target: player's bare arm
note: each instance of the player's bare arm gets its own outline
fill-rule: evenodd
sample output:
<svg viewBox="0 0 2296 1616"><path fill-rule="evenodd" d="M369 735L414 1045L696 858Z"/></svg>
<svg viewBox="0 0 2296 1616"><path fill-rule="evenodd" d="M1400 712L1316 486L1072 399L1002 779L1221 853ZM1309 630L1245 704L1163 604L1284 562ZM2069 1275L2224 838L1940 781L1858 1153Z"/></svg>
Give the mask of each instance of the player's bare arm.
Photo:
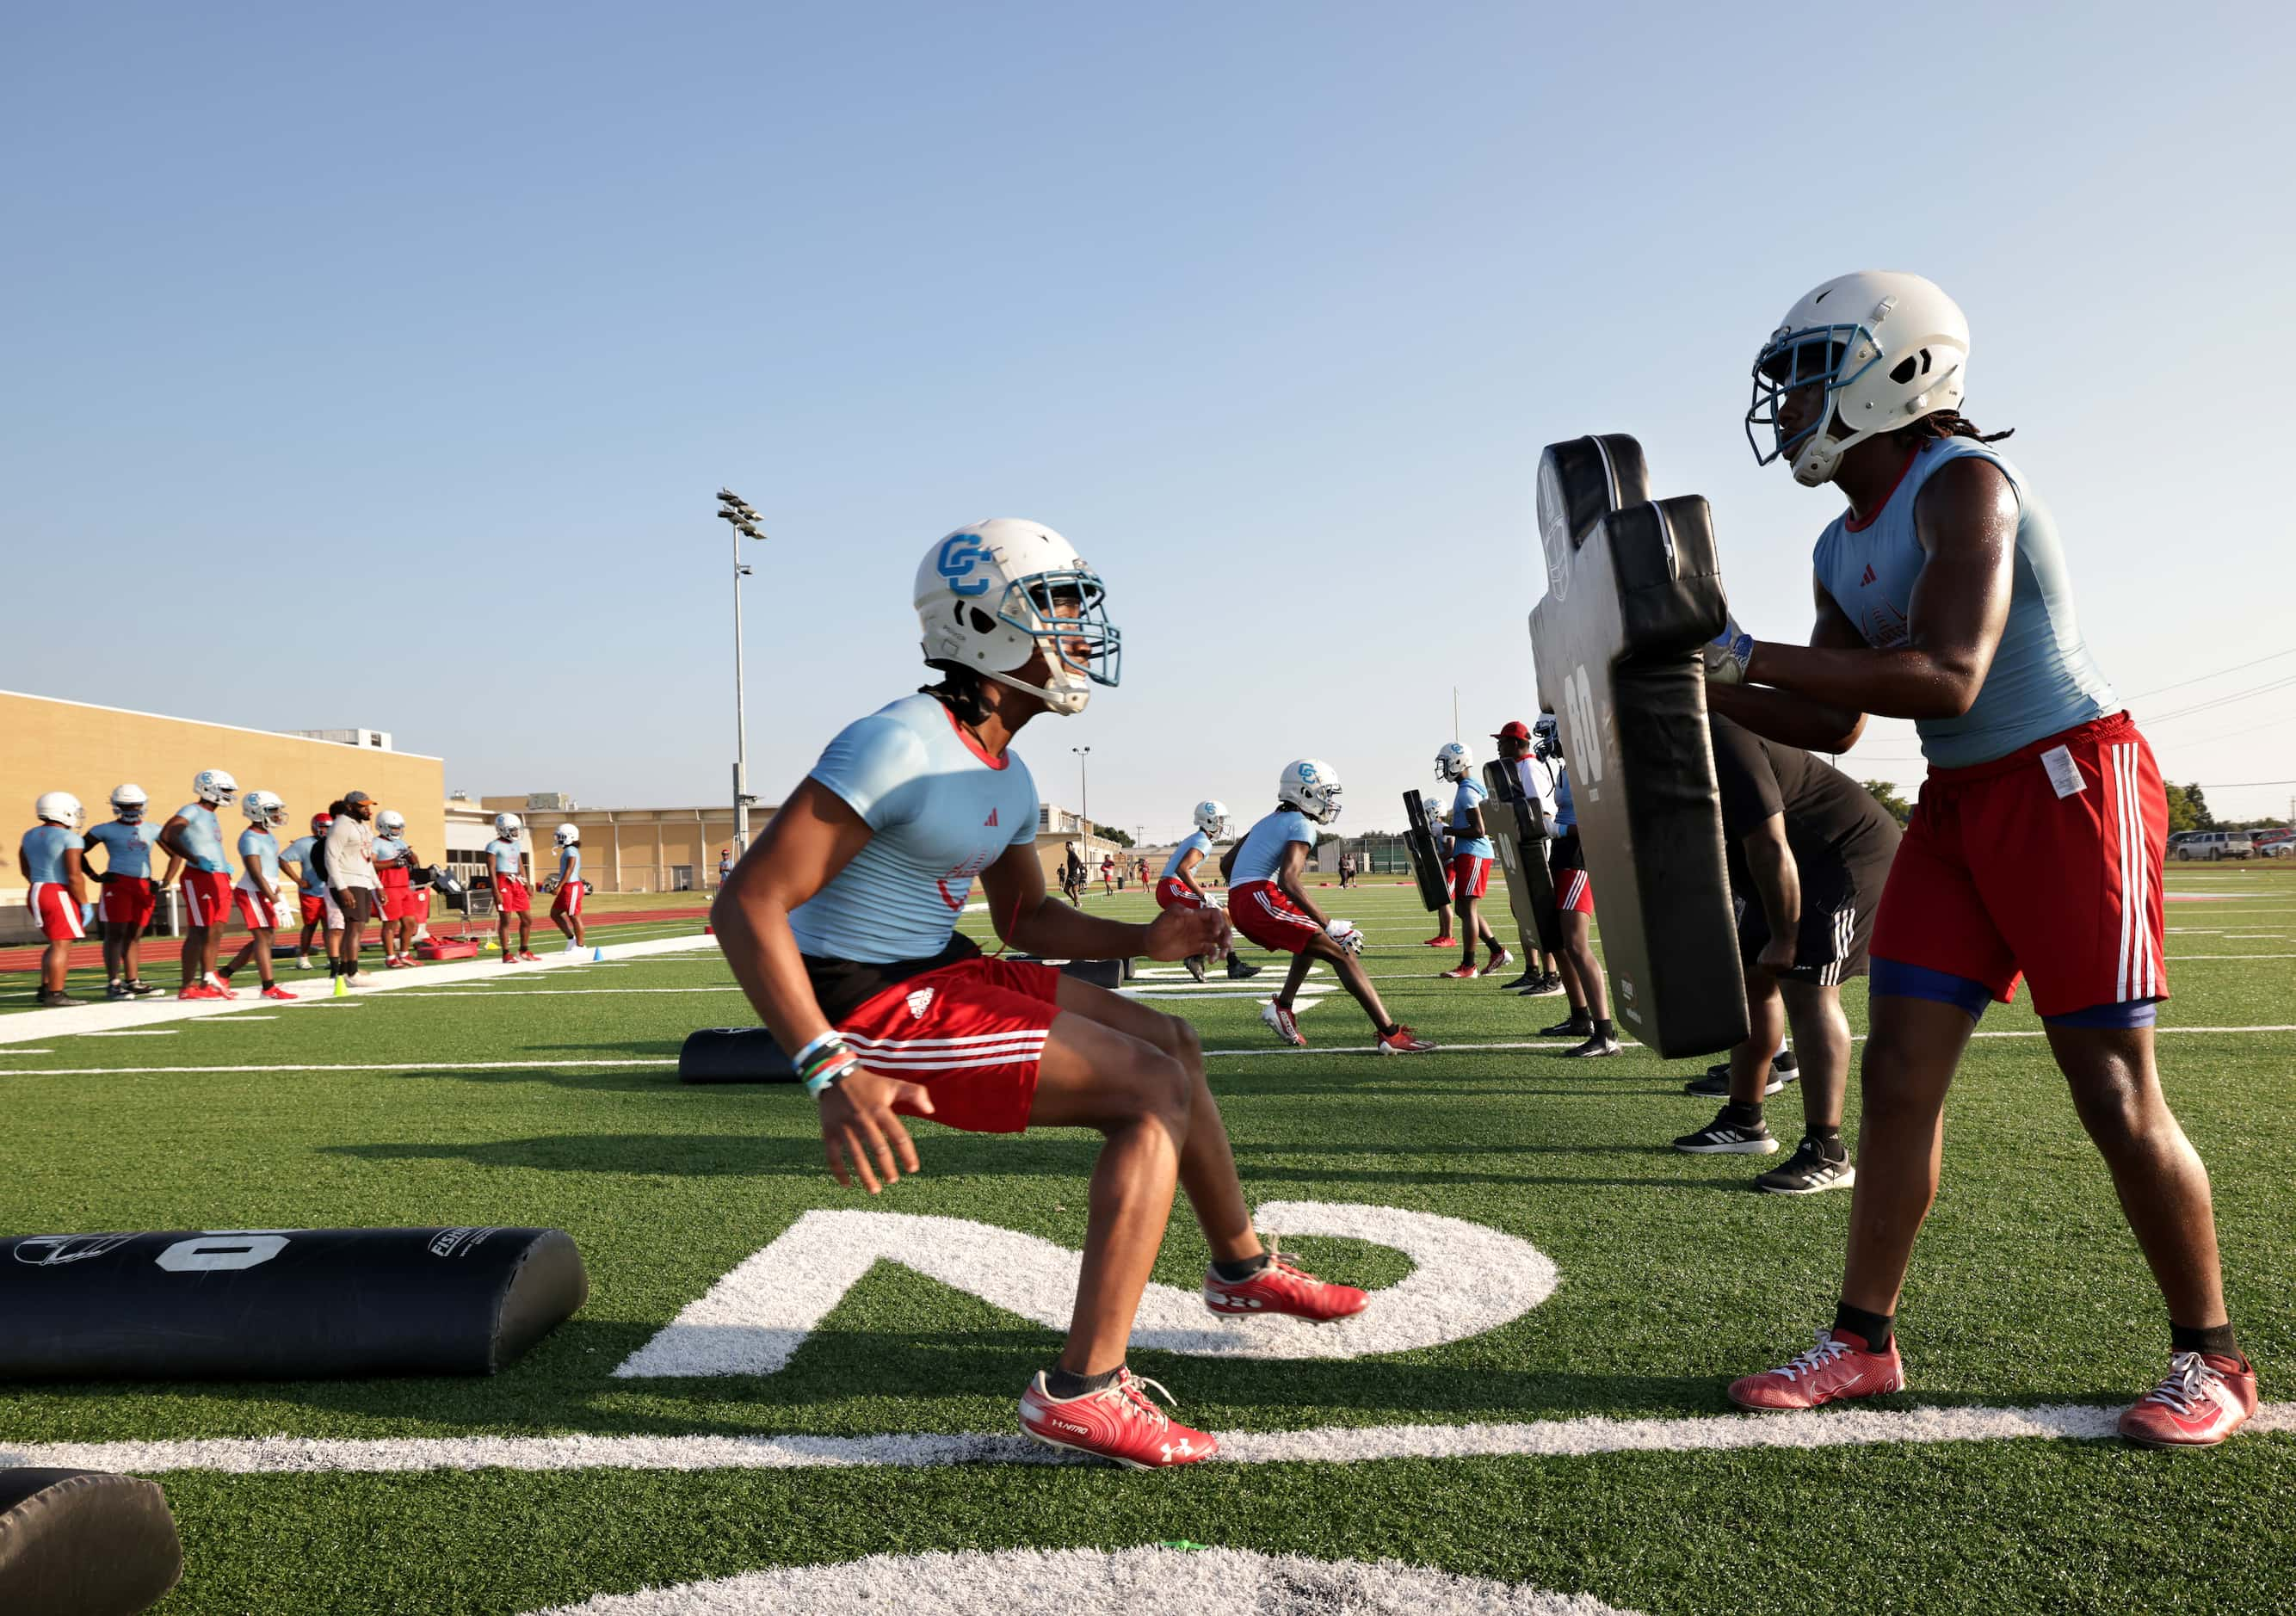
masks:
<svg viewBox="0 0 2296 1616"><path fill-rule="evenodd" d="M1870 713L1905 718L1953 718L1967 712L1982 687L2008 617L2019 510L2013 489L2000 472L1977 460L1963 460L1945 466L1923 488L1915 513L1916 534L1927 557L1912 593L1906 646L1884 649L1798 646L1757 641L1745 669L1748 681L1802 693Z"/></svg>
<svg viewBox="0 0 2296 1616"><path fill-rule="evenodd" d="M981 874L981 884L992 923L1004 942L1029 952L1057 958L1122 958L1144 956L1160 960L1179 960L1196 954L1225 952L1229 925L1224 911L1215 907L1181 907L1162 911L1153 922L1141 925L1090 915L1046 894L1041 865L1032 846L1022 844L1008 850Z"/></svg>
<svg viewBox="0 0 2296 1616"><path fill-rule="evenodd" d="M1768 925L1769 937L1758 960L1764 968L1781 974L1793 966L1801 906L1799 868L1789 846L1784 814L1773 814L1741 840L1741 849Z"/></svg>
<svg viewBox="0 0 2296 1616"><path fill-rule="evenodd" d="M1201 886L1194 877L1193 871L1204 861L1201 851L1191 850L1184 856L1174 870L1174 874L1201 902L1209 905L1210 900Z"/></svg>
<svg viewBox="0 0 2296 1616"><path fill-rule="evenodd" d="M1279 890L1319 926L1328 931L1330 919L1308 895L1301 879L1309 849L1307 842L1295 841L1286 844L1275 879Z"/></svg>
<svg viewBox="0 0 2296 1616"><path fill-rule="evenodd" d="M172 882L182 865L188 861L189 856L181 841L182 833L187 823L182 815L170 816L161 828L158 845L170 856L167 879Z"/></svg>
<svg viewBox="0 0 2296 1616"><path fill-rule="evenodd" d="M832 1028L817 1002L788 916L835 877L871 841L871 829L848 804L809 777L767 824L753 851L738 864L713 904L710 916L725 956L752 1006L785 1051L792 1055ZM830 1169L840 1185L849 1186L857 1176L869 1194L921 1169L914 1142L894 1111L897 1104L927 1116L934 1110L926 1088L859 1068L823 1090L820 1098L823 1134Z"/></svg>

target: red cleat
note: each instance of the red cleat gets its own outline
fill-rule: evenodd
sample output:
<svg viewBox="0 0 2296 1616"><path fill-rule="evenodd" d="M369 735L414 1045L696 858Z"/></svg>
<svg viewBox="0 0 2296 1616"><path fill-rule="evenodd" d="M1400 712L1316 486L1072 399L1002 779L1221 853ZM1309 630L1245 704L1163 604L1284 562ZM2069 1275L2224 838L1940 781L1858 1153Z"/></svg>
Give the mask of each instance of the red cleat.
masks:
<svg viewBox="0 0 2296 1616"><path fill-rule="evenodd" d="M2161 1383L2119 1417L2120 1435L2139 1445L2158 1448L2214 1446L2226 1440L2253 1415L2259 1400L2254 1368L2243 1359L2218 1354L2181 1351L2173 1353L2169 1373Z"/></svg>
<svg viewBox="0 0 2296 1616"><path fill-rule="evenodd" d="M1438 1046L1433 1043L1419 1038L1411 1028L1398 1023L1393 1033L1378 1037L1376 1047L1382 1055L1431 1052Z"/></svg>
<svg viewBox="0 0 2296 1616"><path fill-rule="evenodd" d="M521 951L517 956L520 963L540 963L538 957L529 951Z"/></svg>
<svg viewBox="0 0 2296 1616"><path fill-rule="evenodd" d="M1268 1264L1247 1279L1231 1282L1220 1278L1216 1270L1207 1270L1203 1289L1204 1302L1212 1313L1224 1315L1281 1314L1323 1324L1361 1312L1367 1304L1367 1293L1357 1288L1323 1281L1301 1269L1283 1255L1271 1241Z"/></svg>
<svg viewBox="0 0 2296 1616"><path fill-rule="evenodd" d="M1893 1340L1887 1352L1868 1351L1863 1340L1852 1333L1829 1330L1818 1333L1816 1346L1783 1367L1735 1380L1727 1389L1728 1399L1739 1407L1755 1411L1812 1409L1844 1399L1873 1397L1898 1391L1905 1388L1901 1360Z"/></svg>
<svg viewBox="0 0 2296 1616"><path fill-rule="evenodd" d="M1050 1396L1040 1371L1019 1401L1020 1423L1024 1434L1046 1447L1088 1455L1136 1469L1161 1469L1198 1463L1213 1456L1218 1448L1215 1437L1174 1423L1151 1399L1144 1388L1152 1388L1172 1402L1169 1392L1157 1382L1136 1376L1126 1367L1111 1387L1072 1399L1056 1399Z"/></svg>
<svg viewBox="0 0 2296 1616"><path fill-rule="evenodd" d="M1514 956L1502 946L1496 954L1492 955L1476 974L1488 975L1514 963Z"/></svg>
<svg viewBox="0 0 2296 1616"><path fill-rule="evenodd" d="M414 963L412 959L402 956L388 956L384 962L386 969L399 969L411 967Z"/></svg>
<svg viewBox="0 0 2296 1616"><path fill-rule="evenodd" d="M1453 947L1457 946L1455 938L1447 934L1424 940L1424 946L1435 947Z"/></svg>
<svg viewBox="0 0 2296 1616"><path fill-rule="evenodd" d="M1261 1005L1260 1016L1264 1023L1285 1044L1297 1047L1305 1047L1308 1042L1300 1031L1292 1008L1271 1002Z"/></svg>
<svg viewBox="0 0 2296 1616"><path fill-rule="evenodd" d="M179 1001L209 1000L228 997L202 982L180 989L176 997Z"/></svg>
<svg viewBox="0 0 2296 1616"><path fill-rule="evenodd" d="M264 988L260 996L264 999L276 1001L296 1001L299 996L274 984Z"/></svg>
<svg viewBox="0 0 2296 1616"><path fill-rule="evenodd" d="M1479 972L1474 966L1468 964L1456 967L1440 973L1439 978L1446 980L1464 980L1474 978Z"/></svg>

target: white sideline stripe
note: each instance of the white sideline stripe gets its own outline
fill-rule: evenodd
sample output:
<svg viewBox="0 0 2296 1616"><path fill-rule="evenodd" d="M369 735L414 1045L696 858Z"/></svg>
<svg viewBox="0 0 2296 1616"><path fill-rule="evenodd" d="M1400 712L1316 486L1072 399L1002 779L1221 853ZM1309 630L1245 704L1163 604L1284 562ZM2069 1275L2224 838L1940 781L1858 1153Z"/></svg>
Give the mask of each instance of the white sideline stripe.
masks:
<svg viewBox="0 0 2296 1616"><path fill-rule="evenodd" d="M148 1037L176 1036L174 1029L131 1029L89 1032L79 1036L97 1038Z"/></svg>
<svg viewBox="0 0 2296 1616"><path fill-rule="evenodd" d="M90 1005L25 1015L0 1016L0 1045L36 1042L38 1038L99 1033L235 1013L234 1001L179 1001L171 999L162 1003ZM362 988L352 990L362 998L415 987L436 988L455 982L503 980L506 967L483 957L472 961L425 966L414 972L361 972ZM618 956L668 954L716 947L716 938L697 933L614 945ZM580 968L589 963L586 956L552 956L517 969L510 980L530 980L531 972ZM329 996L299 1001L299 1007L314 1007L336 1002ZM236 1001L237 1010L253 1009L262 1001ZM33 1025L18 1028L18 1021L31 1021Z"/></svg>
<svg viewBox="0 0 2296 1616"><path fill-rule="evenodd" d="M1238 1049L1205 1049L1204 1057L1335 1054L1357 1055L1375 1054L1374 1047L1320 1046L1303 1048L1276 1046ZM1576 1047L1570 1039L1465 1043L1439 1043L1433 1053L1502 1051ZM2191 1034L2279 1033L2296 1032L2296 1023L2249 1026L2159 1026L2153 1029L2160 1034ZM2047 1036L2043 1029L1976 1030L1972 1038L1981 1039L2038 1039ZM1653 1054L1639 1044L1622 1039L1628 1050ZM1868 1035L1855 1035L1852 1043L1865 1042Z"/></svg>
<svg viewBox="0 0 2296 1616"><path fill-rule="evenodd" d="M54 1054L53 1049L17 1047L18 1048L0 1048L0 1056L49 1054Z"/></svg>
<svg viewBox="0 0 2296 1616"><path fill-rule="evenodd" d="M355 1440L284 1437L0 1446L0 1465L87 1469L135 1474L194 1470L239 1474L504 1470L533 1472L620 1469L641 1471L774 1470L870 1466L921 1469L966 1464L1056 1464L1071 1462L1014 1433L970 1433L866 1436L509 1436ZM1218 1462L1353 1464L1387 1459L1483 1456L1579 1457L1611 1453L1804 1449L1890 1444L1936 1444L2039 1438L2093 1440L2114 1436L2119 1408L2076 1404L1891 1410L1853 1409L1627 1420L1595 1416L1527 1423L1332 1427L1222 1435ZM2296 1403L2262 1404L2247 1429L2255 1433L2296 1434Z"/></svg>

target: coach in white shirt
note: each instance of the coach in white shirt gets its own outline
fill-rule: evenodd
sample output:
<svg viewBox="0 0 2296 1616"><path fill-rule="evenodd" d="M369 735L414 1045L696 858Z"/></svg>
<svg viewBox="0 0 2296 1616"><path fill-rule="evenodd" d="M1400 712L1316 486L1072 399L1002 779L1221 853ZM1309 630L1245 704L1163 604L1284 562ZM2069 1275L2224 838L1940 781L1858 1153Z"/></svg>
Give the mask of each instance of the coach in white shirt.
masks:
<svg viewBox="0 0 2296 1616"><path fill-rule="evenodd" d="M323 847L327 883L343 918L340 955L330 964L332 975L355 979L357 973L362 931L378 899L381 886L373 861L373 800L362 791L348 792L335 813Z"/></svg>

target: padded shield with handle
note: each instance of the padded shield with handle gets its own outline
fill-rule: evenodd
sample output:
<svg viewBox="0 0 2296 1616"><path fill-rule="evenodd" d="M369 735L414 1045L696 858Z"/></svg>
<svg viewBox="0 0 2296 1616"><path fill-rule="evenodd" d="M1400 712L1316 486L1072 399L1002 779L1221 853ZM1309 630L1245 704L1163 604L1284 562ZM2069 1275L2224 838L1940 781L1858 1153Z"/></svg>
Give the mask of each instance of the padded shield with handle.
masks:
<svg viewBox="0 0 2296 1616"><path fill-rule="evenodd" d="M1552 833L1540 803L1525 793L1512 764L1502 759L1487 762L1481 768L1488 794L1485 807L1486 826L1507 882L1508 902L1527 957L1533 948L1553 954L1562 947L1560 916L1556 908L1548 857Z"/></svg>
<svg viewBox="0 0 2296 1616"><path fill-rule="evenodd" d="M1748 1029L1706 707L1701 647L1722 630L1727 615L1708 504L1695 496L1651 503L1646 464L1633 438L1611 434L1549 446L1539 462L1538 502L1549 588L1530 616L1541 705L1558 712L1585 857L1599 908L1615 1013L1624 1029L1669 1059L1729 1049Z"/></svg>
<svg viewBox="0 0 2296 1616"><path fill-rule="evenodd" d="M1451 901L1449 872L1441 856L1441 845L1427 812L1422 792L1414 790L1402 793L1408 825L1405 839L1423 905L1430 911L1438 910Z"/></svg>

